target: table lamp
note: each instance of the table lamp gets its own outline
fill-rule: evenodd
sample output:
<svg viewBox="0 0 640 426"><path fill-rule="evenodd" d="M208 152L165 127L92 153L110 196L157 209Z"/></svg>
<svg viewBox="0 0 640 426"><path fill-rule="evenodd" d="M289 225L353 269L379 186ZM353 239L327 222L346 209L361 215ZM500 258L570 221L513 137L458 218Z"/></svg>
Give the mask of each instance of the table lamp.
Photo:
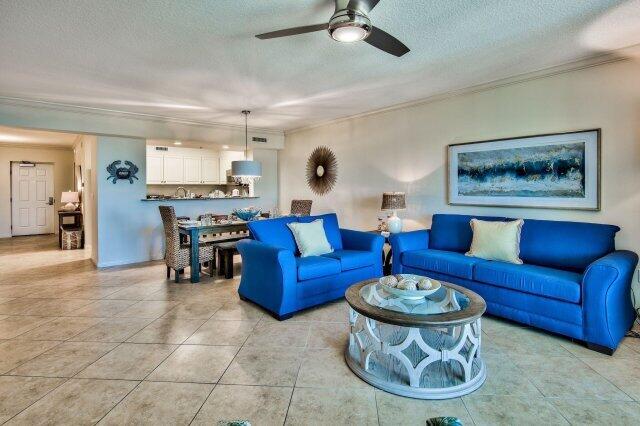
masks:
<svg viewBox="0 0 640 426"><path fill-rule="evenodd" d="M384 192L383 194L381 210L386 211L392 211L391 215L387 218L387 225L389 233L398 233L402 231L402 220L397 215L397 210L401 210L406 209L405 194L404 192Z"/></svg>
<svg viewBox="0 0 640 426"><path fill-rule="evenodd" d="M61 199L61 203L66 203L62 208L63 211L75 211L77 208L77 203L79 203L79 192L72 192L62 192Z"/></svg>

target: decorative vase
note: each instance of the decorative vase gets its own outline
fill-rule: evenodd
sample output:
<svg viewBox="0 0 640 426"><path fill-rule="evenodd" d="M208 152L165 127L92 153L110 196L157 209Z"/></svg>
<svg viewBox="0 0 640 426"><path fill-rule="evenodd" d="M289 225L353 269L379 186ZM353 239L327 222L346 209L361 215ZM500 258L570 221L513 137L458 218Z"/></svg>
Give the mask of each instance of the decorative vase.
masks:
<svg viewBox="0 0 640 426"><path fill-rule="evenodd" d="M397 215L395 211L393 211L393 213L388 217L387 222L387 227L389 232L394 234L396 233L400 233L402 230L402 221Z"/></svg>

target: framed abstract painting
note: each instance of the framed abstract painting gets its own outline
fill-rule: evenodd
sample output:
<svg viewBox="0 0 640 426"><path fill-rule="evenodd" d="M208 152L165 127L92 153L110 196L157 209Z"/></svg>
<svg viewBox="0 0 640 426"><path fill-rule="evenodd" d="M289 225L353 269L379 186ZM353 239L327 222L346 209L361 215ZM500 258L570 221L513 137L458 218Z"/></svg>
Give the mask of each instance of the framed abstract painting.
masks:
<svg viewBox="0 0 640 426"><path fill-rule="evenodd" d="M448 145L448 203L454 205L467 205L591 210L600 210L600 129L573 132L530 136Z"/></svg>

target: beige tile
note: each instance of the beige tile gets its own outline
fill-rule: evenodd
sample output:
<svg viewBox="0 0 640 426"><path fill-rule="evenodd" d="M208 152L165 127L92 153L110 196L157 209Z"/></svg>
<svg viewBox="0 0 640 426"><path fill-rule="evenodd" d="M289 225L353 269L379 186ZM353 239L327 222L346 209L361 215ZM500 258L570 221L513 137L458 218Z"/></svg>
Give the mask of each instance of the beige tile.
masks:
<svg viewBox="0 0 640 426"><path fill-rule="evenodd" d="M99 322L100 318L66 317L60 317L39 326L32 330L17 337L16 339L23 340L66 340L78 334Z"/></svg>
<svg viewBox="0 0 640 426"><path fill-rule="evenodd" d="M166 358L175 350L176 346L172 345L152 344L141 344L125 343L120 345L108 354L92 364L78 374L78 377L89 378L142 380L150 373Z"/></svg>
<svg viewBox="0 0 640 426"><path fill-rule="evenodd" d="M232 346L212 346L190 345L182 345L177 349L164 361L159 365L147 379L151 381L189 382L198 383L216 383L220 378L231 362L238 351L240 347Z"/></svg>
<svg viewBox="0 0 640 426"><path fill-rule="evenodd" d="M210 318L221 308L223 304L213 302L209 303L197 302L188 302L184 303L181 303L166 314L165 313L164 318L198 319L202 319L206 320Z"/></svg>
<svg viewBox="0 0 640 426"><path fill-rule="evenodd" d="M116 292L121 290L121 287L111 286L96 286L94 285L89 287L82 287L76 288L66 291L62 293L62 297L72 299L84 299L95 300L102 299Z"/></svg>
<svg viewBox="0 0 640 426"><path fill-rule="evenodd" d="M114 316L121 317L146 318L158 318L165 314L178 305L179 302L171 301L139 301L123 311L119 312Z"/></svg>
<svg viewBox="0 0 640 426"><path fill-rule="evenodd" d="M7 374L16 375L37 376L54 377L71 377L115 347L115 344L107 343L83 342L64 342L59 345L45 352L33 359L22 364Z"/></svg>
<svg viewBox="0 0 640 426"><path fill-rule="evenodd" d="M221 345L232 345L239 346L243 344L251 333L256 323L252 321L242 321L218 320L210 319L203 324L194 334L185 341L186 344Z"/></svg>
<svg viewBox="0 0 640 426"><path fill-rule="evenodd" d="M11 339L54 319L53 317L31 316L11 316L0 321L0 339Z"/></svg>
<svg viewBox="0 0 640 426"><path fill-rule="evenodd" d="M67 316L90 317L112 317L136 303L136 301L128 300L98 300L75 311L68 313Z"/></svg>
<svg viewBox="0 0 640 426"><path fill-rule="evenodd" d="M128 339L128 342L141 343L161 343L178 344L182 343L196 331L206 320L196 320L169 318L161 318L156 320Z"/></svg>
<svg viewBox="0 0 640 426"><path fill-rule="evenodd" d="M337 388L355 388L366 389L372 387L357 377L349 368L346 363L342 349L307 349L304 354L296 383L296 387Z"/></svg>
<svg viewBox="0 0 640 426"><path fill-rule="evenodd" d="M301 362L303 353L303 349L297 348L270 348L248 347L244 346L239 352L220 380L220 383L229 384L257 385L280 386L294 386Z"/></svg>
<svg viewBox="0 0 640 426"><path fill-rule="evenodd" d="M628 359L636 362L640 362L640 353L635 351L630 345L621 343L613 355L608 355L592 350L581 344L568 341L562 343L562 346L577 357L582 359L589 358L614 359Z"/></svg>
<svg viewBox="0 0 640 426"><path fill-rule="evenodd" d="M543 398L525 398L509 396L475 395L471 394L462 398L465 405L475 424L479 426L485 425L498 426L504 425L509 426L516 425L521 426L532 425L530 426L549 425L567 425L569 424L552 404Z"/></svg>
<svg viewBox="0 0 640 426"><path fill-rule="evenodd" d="M322 349L331 348L344 350L348 344L349 332L349 324L342 323L316 322L318 323L311 323L310 327L309 341L308 339L307 347L312 348L320 348Z"/></svg>
<svg viewBox="0 0 640 426"><path fill-rule="evenodd" d="M348 305L344 299L341 300L331 303L308 309L295 315L291 320L300 321L325 322L330 322L349 323L349 310Z"/></svg>
<svg viewBox="0 0 640 426"><path fill-rule="evenodd" d="M265 316L265 312L252 303L241 301L236 302L227 302L214 314L212 318L218 320L235 320L256 321L256 322Z"/></svg>
<svg viewBox="0 0 640 426"><path fill-rule="evenodd" d="M278 426L283 424L287 412L293 389L288 387L251 386L231 385L217 385L199 412L192 424L197 425L215 425L219 422L235 419L247 420L253 425Z"/></svg>
<svg viewBox="0 0 640 426"><path fill-rule="evenodd" d="M55 346L61 343L58 341L30 341L9 340L0 342L0 374L6 373L21 364L32 359Z"/></svg>
<svg viewBox="0 0 640 426"><path fill-rule="evenodd" d="M14 416L58 386L65 382L66 379L55 378L23 377L0 376L0 424L5 422Z"/></svg>
<svg viewBox="0 0 640 426"><path fill-rule="evenodd" d="M286 421L286 425L305 425L309 424L318 425L378 425L378 420L376 408L375 393L373 388L365 390L347 389L326 389L296 388L293 393Z"/></svg>
<svg viewBox="0 0 640 426"><path fill-rule="evenodd" d="M41 301L38 303L33 305L32 308L24 312L28 315L53 316L61 316L65 315L91 303L93 301L78 299L59 299L54 298Z"/></svg>
<svg viewBox="0 0 640 426"><path fill-rule="evenodd" d="M582 361L574 357L519 356L514 359L515 363L541 392L546 397L599 399L604 400L629 400L629 397Z"/></svg>
<svg viewBox="0 0 640 426"><path fill-rule="evenodd" d="M505 328L493 333L488 334L492 343L501 351L506 354L517 354L521 355L538 354L550 356L569 356L572 354L561 345L568 340L547 333L543 331L528 328L512 327L505 327Z"/></svg>
<svg viewBox="0 0 640 426"><path fill-rule="evenodd" d="M627 425L631 426L640 424L640 405L636 402L621 402L573 399L548 399L571 424L580 425Z"/></svg>
<svg viewBox="0 0 640 426"><path fill-rule="evenodd" d="M530 397L542 397L542 394L527 377L524 373L508 356L483 353L483 358L487 371L487 377L484 384L477 390L473 393L479 395L500 395Z"/></svg>
<svg viewBox="0 0 640 426"><path fill-rule="evenodd" d="M85 341L108 342L115 342L120 343L125 341L145 327L154 320L153 319L135 318L109 318L89 328L83 332L71 338L70 341Z"/></svg>
<svg viewBox="0 0 640 426"><path fill-rule="evenodd" d="M12 300L14 300L14 298L2 297L0 297L0 304L2 304L8 302Z"/></svg>
<svg viewBox="0 0 640 426"><path fill-rule="evenodd" d="M296 323L279 322L275 323L261 323L257 325L245 343L246 346L273 347L305 347L307 343L309 336L310 325L306 323Z"/></svg>
<svg viewBox="0 0 640 426"><path fill-rule="evenodd" d="M154 285L133 285L129 287L122 289L107 296L106 299L134 300L143 300L147 296L154 293L159 290L164 286L160 284L156 284Z"/></svg>
<svg viewBox="0 0 640 426"><path fill-rule="evenodd" d="M48 424L92 425L98 421L136 386L137 382L133 381L113 380L101 380L71 379L47 395L14 418L10 424L21 425Z"/></svg>
<svg viewBox="0 0 640 426"><path fill-rule="evenodd" d="M640 369L636 367L638 362L631 362L627 359L610 359L595 357L593 358L585 358L582 360L598 373L608 380L636 401L640 401ZM594 392L598 391L596 388Z"/></svg>
<svg viewBox="0 0 640 426"><path fill-rule="evenodd" d="M143 382L111 411L99 424L104 425L122 425L126 424L147 425L188 425L211 392L213 385L185 383Z"/></svg>
<svg viewBox="0 0 640 426"><path fill-rule="evenodd" d="M398 425L409 426L411 425L422 426L426 425L426 420L435 417L456 417L460 419L463 425L469 425L473 424L464 404L460 398L444 400L422 400L403 397L376 390L376 397L379 420L381 426L390 425Z"/></svg>

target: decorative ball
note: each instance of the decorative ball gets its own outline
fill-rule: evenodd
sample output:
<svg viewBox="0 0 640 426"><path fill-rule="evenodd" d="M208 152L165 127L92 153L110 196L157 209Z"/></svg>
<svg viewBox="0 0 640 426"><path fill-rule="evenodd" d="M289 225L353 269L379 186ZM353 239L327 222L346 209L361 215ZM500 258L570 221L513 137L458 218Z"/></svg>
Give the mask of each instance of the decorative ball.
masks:
<svg viewBox="0 0 640 426"><path fill-rule="evenodd" d="M398 281L396 277L392 275L391 276L387 276L380 278L379 282L383 285L394 288L397 287Z"/></svg>
<svg viewBox="0 0 640 426"><path fill-rule="evenodd" d="M432 285L432 281L427 278L422 278L424 279L420 279L418 283L418 289L423 290L427 290L431 289Z"/></svg>
<svg viewBox="0 0 640 426"><path fill-rule="evenodd" d="M417 290L417 286L418 282L416 280L409 278L404 278L398 283L397 288L404 290L409 290L413 291Z"/></svg>

